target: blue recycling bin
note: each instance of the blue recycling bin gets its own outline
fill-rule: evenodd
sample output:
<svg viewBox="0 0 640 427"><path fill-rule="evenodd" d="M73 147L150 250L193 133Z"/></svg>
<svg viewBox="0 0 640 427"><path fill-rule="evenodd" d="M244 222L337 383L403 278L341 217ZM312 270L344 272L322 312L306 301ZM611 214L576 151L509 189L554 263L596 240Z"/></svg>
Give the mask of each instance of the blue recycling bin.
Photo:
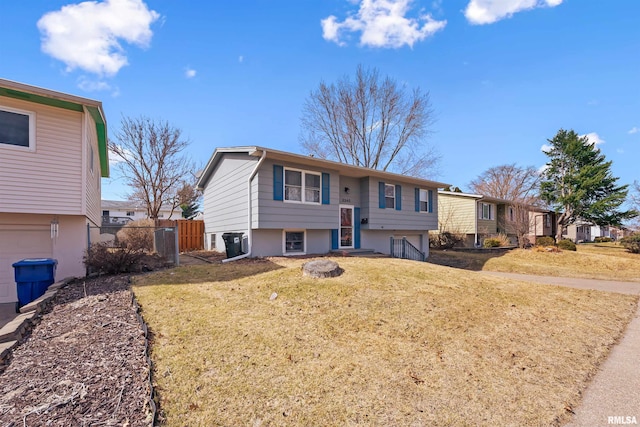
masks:
<svg viewBox="0 0 640 427"><path fill-rule="evenodd" d="M18 305L20 307L27 304L43 295L47 290L49 286L55 282L55 273L57 265L57 260L49 258L33 258L29 259L24 259L13 264L15 279L17 285Z"/></svg>

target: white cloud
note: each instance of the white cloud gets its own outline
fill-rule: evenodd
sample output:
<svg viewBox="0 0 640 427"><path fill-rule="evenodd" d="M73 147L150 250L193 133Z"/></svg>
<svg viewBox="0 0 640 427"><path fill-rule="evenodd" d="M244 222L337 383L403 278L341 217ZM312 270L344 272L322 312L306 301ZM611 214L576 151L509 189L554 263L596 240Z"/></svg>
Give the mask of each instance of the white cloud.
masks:
<svg viewBox="0 0 640 427"><path fill-rule="evenodd" d="M241 54L238 58L238 62L241 63L243 63L244 59L244 58Z"/></svg>
<svg viewBox="0 0 640 427"><path fill-rule="evenodd" d="M120 96L120 91L118 87L113 86L107 82L101 79L93 79L83 75L77 79L77 84L80 89L86 92L106 91L110 91L113 98Z"/></svg>
<svg viewBox="0 0 640 427"><path fill-rule="evenodd" d="M109 150L109 161L110 167L112 167L124 161L121 157L111 150ZM124 153L126 158L129 160L133 160L134 156L133 152L127 149L124 149Z"/></svg>
<svg viewBox="0 0 640 427"><path fill-rule="evenodd" d="M513 14L530 9L541 7L555 7L561 4L563 0L470 0L464 13L468 21L472 24L482 25L483 24L490 24L506 18L510 18Z"/></svg>
<svg viewBox="0 0 640 427"><path fill-rule="evenodd" d="M194 69L187 67L185 71L185 77L189 79L195 77L197 73L198 72Z"/></svg>
<svg viewBox="0 0 640 427"><path fill-rule="evenodd" d="M596 146L605 143L605 139L604 141L597 133L593 132L583 135L579 135L581 138L586 137L589 143L592 145Z"/></svg>
<svg viewBox="0 0 640 427"><path fill-rule="evenodd" d="M333 15L321 20L324 39L336 43L341 46L346 44L341 37L345 33L360 32L360 45L365 46L385 48L399 48L405 45L412 47L415 43L421 41L446 27L447 20L440 21L434 20L430 14L422 14L417 18L410 18L406 16L409 11L412 0L359 0L359 10L341 22Z"/></svg>
<svg viewBox="0 0 640 427"><path fill-rule="evenodd" d="M545 164L541 166L537 169L538 175L542 175L546 172L549 167L549 165L547 164Z"/></svg>
<svg viewBox="0 0 640 427"><path fill-rule="evenodd" d="M97 91L106 91L111 90L111 85L106 82L102 80L94 80L90 79L85 76L81 76L77 81L78 87L84 91L90 92Z"/></svg>
<svg viewBox="0 0 640 427"><path fill-rule="evenodd" d="M546 152L550 151L553 147L552 146L547 144L543 144L540 149L542 150L540 151Z"/></svg>
<svg viewBox="0 0 640 427"><path fill-rule="evenodd" d="M634 127L628 131L628 134L634 134L640 132L640 129L638 127Z"/></svg>
<svg viewBox="0 0 640 427"><path fill-rule="evenodd" d="M78 68L103 76L113 76L124 66L128 64L126 53L119 42L123 41L143 48L148 47L153 34L149 26L161 16L151 9L141 0L106 0L102 2L90 1L63 6L60 10L47 13L41 17L37 24L42 36L41 51L65 63L68 71Z"/></svg>
<svg viewBox="0 0 640 427"><path fill-rule="evenodd" d="M619 149L616 150L617 153L622 154L624 153L624 149L619 148Z"/></svg>

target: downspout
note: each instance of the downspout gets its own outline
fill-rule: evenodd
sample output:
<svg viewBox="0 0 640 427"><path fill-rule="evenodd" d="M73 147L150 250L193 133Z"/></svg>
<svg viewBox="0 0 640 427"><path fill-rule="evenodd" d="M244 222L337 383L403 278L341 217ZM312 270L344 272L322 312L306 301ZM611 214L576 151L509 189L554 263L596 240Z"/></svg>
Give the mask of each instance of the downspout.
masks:
<svg viewBox="0 0 640 427"><path fill-rule="evenodd" d="M260 158L253 170L248 179L248 222L247 235L248 237L247 242L248 244L247 253L242 254L235 257L229 258L222 260L223 263L225 263L245 258L250 256L252 252L252 190L251 192L252 181L261 165L266 157L267 151L263 150Z"/></svg>
<svg viewBox="0 0 640 427"><path fill-rule="evenodd" d="M475 223L474 232L475 232L474 237L474 247L478 247L479 246L478 237L478 202L483 199L481 198L475 200L475 216L474 214L475 219Z"/></svg>

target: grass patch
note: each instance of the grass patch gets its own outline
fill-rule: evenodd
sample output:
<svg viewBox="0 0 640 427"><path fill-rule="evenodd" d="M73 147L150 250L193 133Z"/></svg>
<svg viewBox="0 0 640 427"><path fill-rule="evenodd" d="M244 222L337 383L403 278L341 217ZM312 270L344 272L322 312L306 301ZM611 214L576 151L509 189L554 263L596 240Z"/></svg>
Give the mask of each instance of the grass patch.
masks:
<svg viewBox="0 0 640 427"><path fill-rule="evenodd" d="M637 297L515 282L424 263L392 259L340 258L343 276L329 279L310 279L301 277L301 260L287 259L185 268L135 278L134 290L153 335L152 348L154 376L166 425L493 425L558 425L566 416L566 407L577 403L582 389L634 313ZM239 279L229 271L242 269ZM278 292L278 299L270 300L271 293Z"/></svg>
<svg viewBox="0 0 640 427"><path fill-rule="evenodd" d="M451 251L431 251L429 261L438 264L447 265L459 268L477 271L481 270L553 276L586 278L606 280L640 281L640 255L630 253L620 246L609 243L601 244L583 244L577 245L577 252L570 251L552 252L538 252L534 250L517 249L499 254L491 253L475 253Z"/></svg>

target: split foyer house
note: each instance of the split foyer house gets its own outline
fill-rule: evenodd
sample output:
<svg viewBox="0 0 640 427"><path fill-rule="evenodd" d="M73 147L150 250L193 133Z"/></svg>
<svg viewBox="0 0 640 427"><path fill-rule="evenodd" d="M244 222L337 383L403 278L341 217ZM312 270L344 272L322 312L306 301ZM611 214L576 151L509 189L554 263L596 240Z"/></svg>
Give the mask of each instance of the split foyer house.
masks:
<svg viewBox="0 0 640 427"><path fill-rule="evenodd" d="M224 250L223 233L232 232L244 233L243 250L249 256L270 256L326 253L333 250L368 249L383 253L390 254L390 238L405 238L419 250L428 253L428 231L437 229L438 207L437 190L446 184L265 148L254 146L216 149L196 184L203 192L203 198L206 245L208 249Z"/></svg>
<svg viewBox="0 0 640 427"><path fill-rule="evenodd" d="M482 246L485 239L501 234L506 235L514 246L518 244L517 236L520 231L532 244L539 236L553 236L555 228L554 213L532 206L517 205L512 201L475 194L446 191L439 191L438 196L439 208L438 212L439 230L465 235L464 246L469 247Z"/></svg>
<svg viewBox="0 0 640 427"><path fill-rule="evenodd" d="M17 302L16 287L12 264L24 258L54 258L58 261L56 278L86 275L82 260L90 236L92 241L98 240L101 217L101 178L109 175L106 121L101 102L6 80L0 79L0 303Z"/></svg>

